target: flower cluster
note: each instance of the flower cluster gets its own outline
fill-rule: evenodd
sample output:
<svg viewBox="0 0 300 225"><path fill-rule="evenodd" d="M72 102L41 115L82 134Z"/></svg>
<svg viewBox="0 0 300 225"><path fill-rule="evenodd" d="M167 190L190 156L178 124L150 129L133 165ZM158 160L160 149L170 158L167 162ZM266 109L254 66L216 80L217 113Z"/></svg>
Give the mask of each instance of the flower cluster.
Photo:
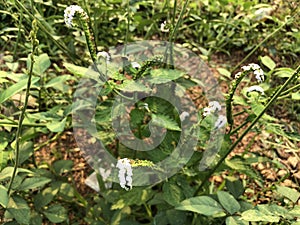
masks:
<svg viewBox="0 0 300 225"><path fill-rule="evenodd" d="M169 28L168 30L166 22L165 20L163 23L162 22L160 28L161 32L165 32L165 33L169 32Z"/></svg>
<svg viewBox="0 0 300 225"><path fill-rule="evenodd" d="M221 104L220 106L219 102L215 101L211 101L211 103L210 101L208 107L205 107L204 109L203 116L205 117L218 111L221 111Z"/></svg>
<svg viewBox="0 0 300 225"><path fill-rule="evenodd" d="M242 67L243 71L248 71L252 70L258 82L263 82L264 80L264 73L263 71L258 64L252 63L248 64L250 65L244 66ZM239 74L236 74L236 78L237 76Z"/></svg>
<svg viewBox="0 0 300 225"><path fill-rule="evenodd" d="M223 115L219 115L217 121L215 123L214 127L215 129L219 129L224 126L226 125L227 121L226 117Z"/></svg>
<svg viewBox="0 0 300 225"><path fill-rule="evenodd" d="M100 52L98 52L97 55L98 59L102 57L103 58L105 59L107 63L109 63L111 59L111 58L108 52L102 51Z"/></svg>
<svg viewBox="0 0 300 225"><path fill-rule="evenodd" d="M204 108L203 116L205 117L219 111L221 111L221 106L219 102L215 101L210 101L208 107L207 107ZM226 125L227 121L226 117L223 115L219 115L217 121L215 123L214 127L215 129L219 129L224 126Z"/></svg>
<svg viewBox="0 0 300 225"><path fill-rule="evenodd" d="M88 17L87 15L81 7L77 5L69 5L64 11L64 20L67 26L69 27L73 27L74 25L73 20L76 13L79 13L82 18L84 19L88 19Z"/></svg>
<svg viewBox="0 0 300 225"><path fill-rule="evenodd" d="M124 159L119 159L116 165L117 168L119 168L119 173L118 175L120 183L120 186L126 190L128 190L132 188L132 175L133 175L132 171L132 167L130 163L130 160L126 158L122 158Z"/></svg>
<svg viewBox="0 0 300 225"><path fill-rule="evenodd" d="M254 86L249 86L251 87L247 88L247 93L255 91L261 93L263 95L264 95L264 91L263 88L257 85L252 85Z"/></svg>

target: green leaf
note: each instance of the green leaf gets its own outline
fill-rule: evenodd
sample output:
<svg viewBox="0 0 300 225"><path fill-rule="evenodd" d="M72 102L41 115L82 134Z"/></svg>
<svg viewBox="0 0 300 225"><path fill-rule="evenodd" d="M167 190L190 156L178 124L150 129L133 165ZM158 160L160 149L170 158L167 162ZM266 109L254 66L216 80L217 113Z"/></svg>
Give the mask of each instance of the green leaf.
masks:
<svg viewBox="0 0 300 225"><path fill-rule="evenodd" d="M8 195L7 190L4 186L0 185L0 205L4 208L6 208L9 200L9 196Z"/></svg>
<svg viewBox="0 0 300 225"><path fill-rule="evenodd" d="M300 196L300 193L294 189L288 187L276 185L277 191L280 194L289 199L293 202L296 203Z"/></svg>
<svg viewBox="0 0 300 225"><path fill-rule="evenodd" d="M275 71L274 75L279 77L282 78L288 78L293 74L294 70L290 68L277 68Z"/></svg>
<svg viewBox="0 0 300 225"><path fill-rule="evenodd" d="M268 56L262 56L264 57L260 57L261 62L267 67L271 70L275 69L276 65L276 63Z"/></svg>
<svg viewBox="0 0 300 225"><path fill-rule="evenodd" d="M289 215L290 214L295 217L300 217L300 206L299 205L295 206L292 210L289 211Z"/></svg>
<svg viewBox="0 0 300 225"><path fill-rule="evenodd" d="M18 196L14 196L10 198L7 207L7 211L15 218L18 223L23 224L29 224L30 220L30 209L25 200L22 198Z"/></svg>
<svg viewBox="0 0 300 225"><path fill-rule="evenodd" d="M56 205L52 205L43 212L46 217L53 223L60 223L66 220L67 220L68 217L67 216L66 209L60 205L58 204L54 204Z"/></svg>
<svg viewBox="0 0 300 225"><path fill-rule="evenodd" d="M280 219L280 217L278 216L276 216L270 213L264 213L260 211L257 209L251 209L242 213L241 218L246 221L253 222L262 221L278 223Z"/></svg>
<svg viewBox="0 0 300 225"><path fill-rule="evenodd" d="M48 55L45 53L38 56L34 56L33 73L37 75L41 75L42 74L50 67L51 63L51 62ZM30 69L31 63L30 54L27 59L27 67L29 71Z"/></svg>
<svg viewBox="0 0 300 225"><path fill-rule="evenodd" d="M71 73L75 75L75 76L84 77L88 75L92 75L89 73L93 71L87 68L79 66L74 65L74 64L69 63L65 63L63 64L66 69ZM98 76L100 75L96 74L98 78Z"/></svg>
<svg viewBox="0 0 300 225"><path fill-rule="evenodd" d="M173 120L169 117L164 115L156 114L152 114L152 118L151 122L156 125L163 127L169 130L180 131L181 131L181 129L178 124L177 124L175 120Z"/></svg>
<svg viewBox="0 0 300 225"><path fill-rule="evenodd" d="M149 81L154 84L158 84L167 83L173 80L175 80L183 76L184 74L183 72L178 70L164 69L154 69L156 70L151 70L151 74L149 79L150 79Z"/></svg>
<svg viewBox="0 0 300 225"><path fill-rule="evenodd" d="M240 206L237 200L231 195L227 192L223 191L218 191L217 194L220 203L224 208L224 209L232 215L240 210Z"/></svg>
<svg viewBox="0 0 300 225"><path fill-rule="evenodd" d="M34 151L33 146L33 142L31 141L27 142L23 142L20 147L20 156L19 163L21 164L27 160L33 153Z"/></svg>
<svg viewBox="0 0 300 225"><path fill-rule="evenodd" d="M58 192L59 190L59 188L55 187L47 187L49 188L45 188L42 192L39 192L34 198L34 205L36 209L39 209L45 206L51 202Z"/></svg>
<svg viewBox="0 0 300 225"><path fill-rule="evenodd" d="M0 181L4 180L11 177L14 168L12 167L7 167L3 169L0 174ZM29 170L21 168L18 168L17 171L16 175L17 174L22 172L23 173L33 174L33 172Z"/></svg>
<svg viewBox="0 0 300 225"><path fill-rule="evenodd" d="M123 91L126 92L126 91L131 92L150 92L151 90L150 88L145 86L145 85L140 82L133 80L125 80L123 83L123 84L117 86L118 89Z"/></svg>
<svg viewBox="0 0 300 225"><path fill-rule="evenodd" d="M17 83L9 87L5 90L0 93L0 104L1 104L14 95L19 92L26 88L28 80L28 77L25 77ZM33 77L32 80L32 84L35 84L39 79L39 77Z"/></svg>
<svg viewBox="0 0 300 225"><path fill-rule="evenodd" d="M208 216L210 216L222 213L224 211L221 205L216 201L210 197L206 196L197 196L199 197L195 197L188 199L187 199L180 203L176 208L178 210L190 211L194 212Z"/></svg>
<svg viewBox="0 0 300 225"><path fill-rule="evenodd" d="M226 221L226 225L249 225L249 222L241 220L241 218L236 216L235 217L231 216L229 217L227 217L225 223Z"/></svg>
<svg viewBox="0 0 300 225"><path fill-rule="evenodd" d="M19 191L29 190L30 189L34 189L42 187L46 184L52 181L51 180L51 179L44 177L33 177L29 178L26 178L21 184L18 188Z"/></svg>
<svg viewBox="0 0 300 225"><path fill-rule="evenodd" d="M175 206L179 204L183 199L184 197L182 190L176 184L168 182L165 182L163 186L163 197L166 202L173 206Z"/></svg>
<svg viewBox="0 0 300 225"><path fill-rule="evenodd" d="M292 93L292 97L291 95L292 99L293 100L300 100L300 92L295 92L297 93Z"/></svg>
<svg viewBox="0 0 300 225"><path fill-rule="evenodd" d="M7 165L8 157L10 153L10 151L5 151L0 149L0 171Z"/></svg>
<svg viewBox="0 0 300 225"><path fill-rule="evenodd" d="M227 78L231 79L231 75L230 71L226 70L228 69L221 68L217 68L217 71L222 75Z"/></svg>
<svg viewBox="0 0 300 225"><path fill-rule="evenodd" d="M244 188L242 182L238 179L232 178L234 179L230 178L227 178L226 181L226 186L228 190L236 199L241 196L244 192Z"/></svg>
<svg viewBox="0 0 300 225"><path fill-rule="evenodd" d="M63 92L67 92L68 91L68 87L69 86L65 85L66 81L71 80L76 80L76 78L75 78L70 75L61 75L63 76L59 76L52 79L46 84L43 86L46 88L54 88L58 90Z"/></svg>
<svg viewBox="0 0 300 225"><path fill-rule="evenodd" d="M51 123L47 123L46 126L51 132L61 132L63 131L65 127L66 121L67 118L62 119L64 120L58 121L52 121Z"/></svg>
<svg viewBox="0 0 300 225"><path fill-rule="evenodd" d="M55 171L57 174L61 174L65 172L67 172L71 170L73 166L73 161L71 160L58 160L53 163L53 167Z"/></svg>

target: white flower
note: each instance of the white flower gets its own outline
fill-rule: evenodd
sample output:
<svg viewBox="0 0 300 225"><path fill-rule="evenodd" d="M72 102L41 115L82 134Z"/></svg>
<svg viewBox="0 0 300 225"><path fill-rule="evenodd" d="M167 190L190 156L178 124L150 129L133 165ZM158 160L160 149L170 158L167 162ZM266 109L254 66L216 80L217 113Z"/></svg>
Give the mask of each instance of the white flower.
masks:
<svg viewBox="0 0 300 225"><path fill-rule="evenodd" d="M264 80L264 73L263 71L258 64L252 63L248 64L250 65L244 66L241 68L245 71L253 70L254 75L258 82L263 82ZM240 73L236 74L236 76L241 74L238 74Z"/></svg>
<svg viewBox="0 0 300 225"><path fill-rule="evenodd" d="M245 71L249 71L251 68L249 65L248 66L244 66L241 68Z"/></svg>
<svg viewBox="0 0 300 225"><path fill-rule="evenodd" d="M204 110L203 116L207 116L217 111L220 111L221 109L221 104L220 106L219 102L215 101L211 101L211 103L210 101L208 107L205 107Z"/></svg>
<svg viewBox="0 0 300 225"><path fill-rule="evenodd" d="M241 75L243 73L239 72L235 74L235 79L238 79Z"/></svg>
<svg viewBox="0 0 300 225"><path fill-rule="evenodd" d="M80 6L76 5L70 5L72 6L68 6L64 11L64 20L67 26L69 27L73 27L73 22L72 24L75 15L76 13L80 13L84 15L86 17L87 17L86 13L84 11Z"/></svg>
<svg viewBox="0 0 300 225"><path fill-rule="evenodd" d="M251 63L247 66L250 66L252 70L256 70L261 69L259 65L254 63Z"/></svg>
<svg viewBox="0 0 300 225"><path fill-rule="evenodd" d="M141 67L139 63L135 62L131 62L131 66L136 69L139 69Z"/></svg>
<svg viewBox="0 0 300 225"><path fill-rule="evenodd" d="M256 78L258 82L263 82L264 80L264 73L262 69L258 69L253 72L255 74L255 78Z"/></svg>
<svg viewBox="0 0 300 225"><path fill-rule="evenodd" d="M227 120L225 116L223 115L219 115L219 116L216 122L215 123L214 129L215 127L215 129L219 129L224 126L227 122Z"/></svg>
<svg viewBox="0 0 300 225"><path fill-rule="evenodd" d="M130 160L126 158L122 158L124 159L119 159L116 165L117 168L119 168L119 172L118 176L119 178L120 186L126 190L130 189L132 188L132 177L133 173L132 172L132 168L130 162ZM127 173L127 177L126 175Z"/></svg>
<svg viewBox="0 0 300 225"><path fill-rule="evenodd" d="M247 89L247 93L255 91L261 93L263 96L264 92L263 88L259 87L261 86L255 85L253 86L252 86Z"/></svg>
<svg viewBox="0 0 300 225"><path fill-rule="evenodd" d="M107 52L103 51L99 52L98 51L97 56L98 58L102 57L102 58L106 59L107 63L111 60L110 56Z"/></svg>
<svg viewBox="0 0 300 225"><path fill-rule="evenodd" d="M164 28L166 27L166 22L165 20L162 24L161 22L160 30L163 32L169 32L169 29Z"/></svg>
<svg viewBox="0 0 300 225"><path fill-rule="evenodd" d="M181 113L180 116L180 120L182 121L186 119L186 118L190 116L191 115L187 112L185 111Z"/></svg>

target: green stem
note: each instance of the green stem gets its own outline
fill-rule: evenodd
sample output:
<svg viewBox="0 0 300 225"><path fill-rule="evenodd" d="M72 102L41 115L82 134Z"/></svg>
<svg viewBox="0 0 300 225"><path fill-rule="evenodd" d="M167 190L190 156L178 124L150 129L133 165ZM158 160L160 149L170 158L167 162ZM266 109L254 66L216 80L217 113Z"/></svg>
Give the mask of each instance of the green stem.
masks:
<svg viewBox="0 0 300 225"><path fill-rule="evenodd" d="M238 69L245 61L249 59L254 52L259 48L270 38L283 28L285 26L291 22L292 22L295 17L299 12L298 12L293 15L293 16L271 33L262 41L257 45L256 46L256 47L252 49L252 51L235 66L231 71L232 72Z"/></svg>
<svg viewBox="0 0 300 225"><path fill-rule="evenodd" d="M300 88L300 84L298 84L289 89L281 93L281 96L288 94L294 90Z"/></svg>
<svg viewBox="0 0 300 225"><path fill-rule="evenodd" d="M28 103L30 87L31 87L31 80L33 72L34 58L34 53L38 45L38 41L36 40L37 26L36 20L34 20L32 24L33 30L31 31L32 45L32 52L30 57L31 61L31 63L28 76L28 80L25 94L25 98L24 105L21 111L21 113L19 117L18 125L16 133L16 139L15 137L16 142L15 157L15 162L13 172L10 181L8 189L8 194L9 196L12 186L13 182L15 178L19 162L20 152L21 133L22 131L23 122Z"/></svg>
<svg viewBox="0 0 300 225"><path fill-rule="evenodd" d="M205 184L211 176L220 166L227 157L234 149L238 144L253 127L264 114L267 110L274 102L280 95L290 82L294 80L295 77L299 76L300 72L300 65L299 65L291 77L289 77L279 90L278 90L270 100L265 107L260 113L244 131L241 135L231 146L227 151L220 159L213 169L209 171L203 180L203 181L197 190L196 193L197 194L199 193Z"/></svg>

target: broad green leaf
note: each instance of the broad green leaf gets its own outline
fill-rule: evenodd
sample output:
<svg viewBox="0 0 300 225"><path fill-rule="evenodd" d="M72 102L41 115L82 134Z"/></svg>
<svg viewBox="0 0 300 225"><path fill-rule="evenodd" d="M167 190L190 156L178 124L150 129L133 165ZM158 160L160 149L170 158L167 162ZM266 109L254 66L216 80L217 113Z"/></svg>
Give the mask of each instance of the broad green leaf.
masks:
<svg viewBox="0 0 300 225"><path fill-rule="evenodd" d="M168 83L169 82L177 79L183 76L184 74L183 72L178 70L164 69L154 69L156 70L151 70L151 74L149 80L151 83L156 84Z"/></svg>
<svg viewBox="0 0 300 225"><path fill-rule="evenodd" d="M241 214L241 218L246 221L252 222L261 221L271 222L278 223L281 217L273 215L270 213L265 214L257 209L251 209L246 211Z"/></svg>
<svg viewBox="0 0 300 225"><path fill-rule="evenodd" d="M17 83L9 87L5 90L0 93L0 104L1 104L14 95L19 92L25 89L26 89L27 84L28 80L28 76ZM39 77L33 77L32 80L32 84L35 84L39 79Z"/></svg>
<svg viewBox="0 0 300 225"><path fill-rule="evenodd" d="M38 213L34 211L33 211L31 215L30 221L30 225L41 225L43 224L43 220L42 216Z"/></svg>
<svg viewBox="0 0 300 225"><path fill-rule="evenodd" d="M10 198L7 207L7 211L15 218L18 223L23 224L29 224L30 218L30 209L25 200L22 198L18 196L14 196Z"/></svg>
<svg viewBox="0 0 300 225"><path fill-rule="evenodd" d="M152 90L148 87L147 87L141 82L136 81L132 80L125 80L123 83L123 84L117 86L118 89L123 91L126 92L126 91L131 92L149 92Z"/></svg>
<svg viewBox="0 0 300 225"><path fill-rule="evenodd" d="M76 76L81 77L85 77L91 75L96 78L97 77L99 77L99 74L92 70L85 67L76 66L76 65L68 63L63 63L64 67L71 73Z"/></svg>
<svg viewBox="0 0 300 225"><path fill-rule="evenodd" d="M0 173L0 181L4 180L11 177L14 168L12 167L7 167L3 169ZM29 170L21 168L19 168L18 167L17 172L16 174L20 173L24 173L33 174L33 172Z"/></svg>
<svg viewBox="0 0 300 225"><path fill-rule="evenodd" d="M293 215L295 217L300 217L300 206L299 205L295 206L291 211L290 209L289 214Z"/></svg>
<svg viewBox="0 0 300 225"><path fill-rule="evenodd" d="M19 163L21 164L27 160L33 153L34 149L33 151L33 142L31 141L27 141L29 142L23 142L20 147L20 156Z"/></svg>
<svg viewBox="0 0 300 225"><path fill-rule="evenodd" d="M42 187L46 184L52 181L51 180L51 179L44 177L29 177L31 178L26 178L21 184L18 188L19 191L29 190L30 189L34 189Z"/></svg>
<svg viewBox="0 0 300 225"><path fill-rule="evenodd" d="M228 217L227 216L225 223L226 221L226 225L249 225L249 222L248 221L244 221L240 219L242 218L235 216L234 217L232 216Z"/></svg>
<svg viewBox="0 0 300 225"><path fill-rule="evenodd" d="M173 206L175 206L179 204L184 198L183 192L182 191L180 187L173 183L167 182L165 182L163 186L163 197L166 202Z"/></svg>
<svg viewBox="0 0 300 225"><path fill-rule="evenodd" d="M187 199L180 203L176 208L178 210L190 211L194 212L208 216L210 216L222 213L224 211L221 205L216 201L210 197L206 196L197 196L199 197L195 197L188 199Z"/></svg>
<svg viewBox="0 0 300 225"><path fill-rule="evenodd" d="M241 196L244 192L244 188L242 182L239 180L234 178L234 179L229 178L227 179L226 180L226 186L228 190L236 199Z"/></svg>
<svg viewBox="0 0 300 225"><path fill-rule="evenodd" d="M292 100L300 100L300 92L294 92L296 93L292 93Z"/></svg>
<svg viewBox="0 0 300 225"><path fill-rule="evenodd" d="M271 70L272 70L276 67L276 63L268 56L262 56L264 57L260 57L261 62L267 67Z"/></svg>
<svg viewBox="0 0 300 225"><path fill-rule="evenodd" d="M282 78L288 78L293 74L294 70L290 68L277 68L275 71L274 75L279 77Z"/></svg>
<svg viewBox="0 0 300 225"><path fill-rule="evenodd" d="M276 185L277 191L280 194L289 199L295 203L296 203L300 196L300 193L296 190L288 187Z"/></svg>
<svg viewBox="0 0 300 225"><path fill-rule="evenodd" d="M218 191L217 194L220 203L224 208L224 209L232 215L240 210L240 206L237 200L231 195L227 192L223 191Z"/></svg>
<svg viewBox="0 0 300 225"><path fill-rule="evenodd" d="M217 68L217 71L222 75L230 79L231 79L231 75L230 71L226 70L228 69L221 68Z"/></svg>
<svg viewBox="0 0 300 225"><path fill-rule="evenodd" d="M0 149L0 171L7 165L8 157L10 153L9 151L5 151Z"/></svg>
<svg viewBox="0 0 300 225"><path fill-rule="evenodd" d="M52 205L44 211L43 212L44 215L53 223L60 223L64 221L68 218L66 209L62 206L58 204L54 204L56 205Z"/></svg>
<svg viewBox="0 0 300 225"><path fill-rule="evenodd" d="M53 163L53 167L55 171L57 174L61 174L65 172L67 172L71 170L73 166L73 161L71 160L58 160Z"/></svg>
<svg viewBox="0 0 300 225"><path fill-rule="evenodd" d="M169 117L164 115L156 114L152 114L152 118L151 122L156 125L163 127L169 130L180 131L181 131L181 129L178 124L177 124L175 120L173 120Z"/></svg>
<svg viewBox="0 0 300 225"><path fill-rule="evenodd" d="M6 208L9 200L9 196L8 195L7 190L4 186L0 185L0 205L4 208Z"/></svg>
<svg viewBox="0 0 300 225"><path fill-rule="evenodd" d="M49 57L46 53L45 53L38 56L34 56L33 73L37 75L41 75L42 74L50 67L51 63ZM28 56L27 61L27 66L28 70L30 70L31 62L30 56Z"/></svg>
<svg viewBox="0 0 300 225"><path fill-rule="evenodd" d="M75 190L74 189L69 183L61 183L60 185L59 194L61 197L67 201L71 201L74 197Z"/></svg>
<svg viewBox="0 0 300 225"><path fill-rule="evenodd" d="M44 87L46 88L50 88L51 87L63 92L64 92L68 91L68 87L69 86L65 85L66 81L71 80L76 80L76 78L75 78L70 75L61 75L63 76L59 76L52 79L46 84L45 85Z"/></svg>
<svg viewBox="0 0 300 225"><path fill-rule="evenodd" d="M58 187L51 187L53 186L46 188L42 191L37 194L34 198L34 205L36 209L39 209L45 206L51 202L56 195L58 193L59 189Z"/></svg>
<svg viewBox="0 0 300 225"><path fill-rule="evenodd" d="M52 121L51 123L47 123L46 126L51 132L61 132L63 131L65 127L66 121L67 118L62 119L64 120L58 121Z"/></svg>

